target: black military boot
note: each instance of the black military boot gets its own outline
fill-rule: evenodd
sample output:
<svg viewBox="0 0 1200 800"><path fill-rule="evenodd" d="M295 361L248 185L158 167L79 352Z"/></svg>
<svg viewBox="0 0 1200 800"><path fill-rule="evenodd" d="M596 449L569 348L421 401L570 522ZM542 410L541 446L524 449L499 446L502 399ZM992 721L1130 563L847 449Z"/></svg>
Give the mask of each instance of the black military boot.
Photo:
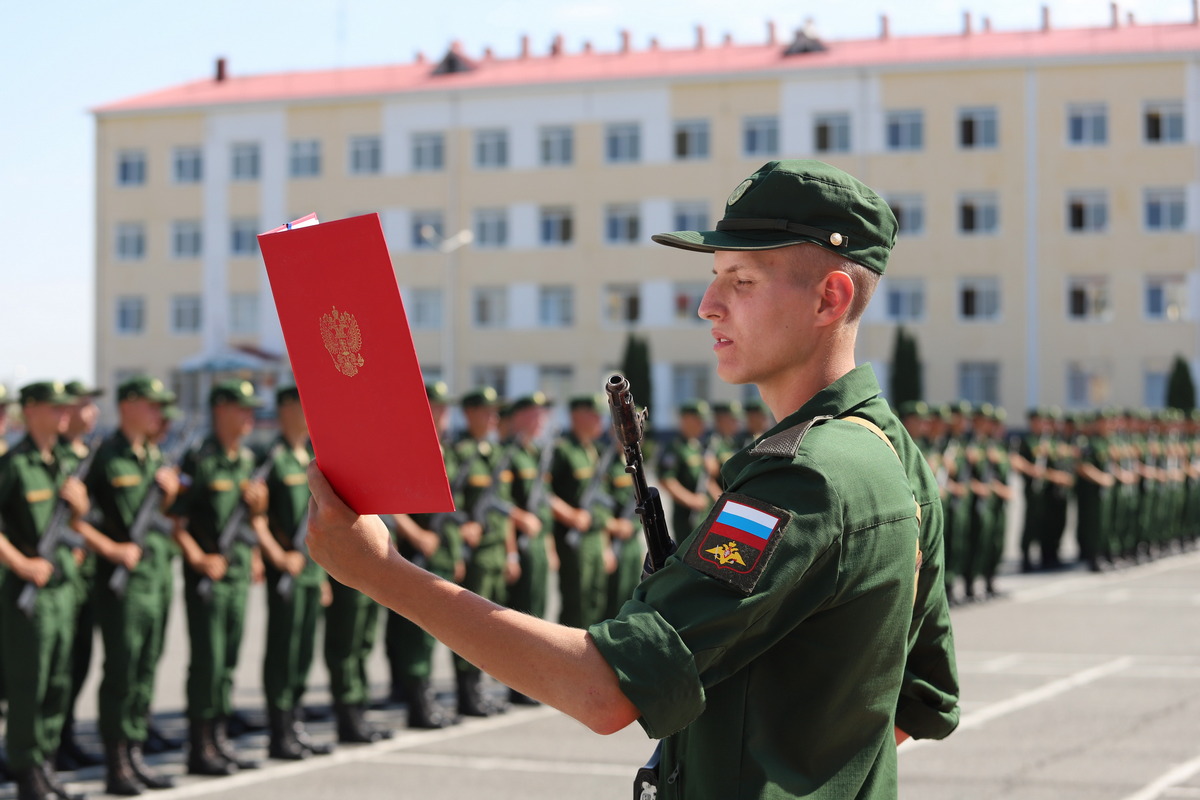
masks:
<svg viewBox="0 0 1200 800"><path fill-rule="evenodd" d="M135 775L129 761L125 741L106 743L106 793L110 795L127 796L134 796L141 795L144 791L143 786Z"/></svg>
<svg viewBox="0 0 1200 800"><path fill-rule="evenodd" d="M301 714L294 711L292 718L292 729L297 742L311 755L329 755L334 751L335 747L332 743L317 743L310 737L301 718Z"/></svg>
<svg viewBox="0 0 1200 800"><path fill-rule="evenodd" d="M224 759L216 747L212 731L215 723L211 720L192 721L190 732L190 743L187 767L188 774L208 776L228 776L236 773L238 769L236 765Z"/></svg>
<svg viewBox="0 0 1200 800"><path fill-rule="evenodd" d="M271 759L288 760L302 760L308 756L310 752L301 745L296 736L294 726L293 712L271 707L268 714L269 718L270 741L268 754Z"/></svg>
<svg viewBox="0 0 1200 800"><path fill-rule="evenodd" d="M134 775L147 788L153 790L162 790L174 788L175 782L173 778L159 774L150 769L143 758L142 746L140 742L126 741L126 750L129 762Z"/></svg>
<svg viewBox="0 0 1200 800"><path fill-rule="evenodd" d="M212 741L220 757L235 766L240 770L258 769L261 765L258 761L239 757L235 747L228 737L227 728L228 719L219 717L212 726Z"/></svg>
<svg viewBox="0 0 1200 800"><path fill-rule="evenodd" d="M13 776L17 785L17 800L56 800L56 796L38 768L32 768L23 772L15 772Z"/></svg>
<svg viewBox="0 0 1200 800"><path fill-rule="evenodd" d="M497 715L505 712L507 707L497 703L488 696L484 688L482 673L457 673L458 705L458 712L465 716L487 717Z"/></svg>
<svg viewBox="0 0 1200 800"><path fill-rule="evenodd" d="M367 743L373 743L392 737L392 730L373 726L365 720L365 707L357 704L337 704L335 708L337 720L338 741L344 744Z"/></svg>
<svg viewBox="0 0 1200 800"><path fill-rule="evenodd" d="M73 718L69 717L64 722L60 742L60 746L53 760L56 769L64 771L70 771L102 764L104 760L97 756L84 750L79 744L75 737L74 722Z"/></svg>
<svg viewBox="0 0 1200 800"><path fill-rule="evenodd" d="M184 745L183 741L166 736L154 722L152 717L147 715L147 736L142 748L143 752L155 755L181 750Z"/></svg>
<svg viewBox="0 0 1200 800"><path fill-rule="evenodd" d="M409 728L430 729L437 729L456 724L459 720L437 701L432 685L427 679L405 681L404 691L407 698L408 711L407 724Z"/></svg>
<svg viewBox="0 0 1200 800"><path fill-rule="evenodd" d="M60 800L86 800L86 795L82 793L75 793L69 792L53 767L52 760L48 760L34 770L40 772L40 779L49 789L51 797Z"/></svg>

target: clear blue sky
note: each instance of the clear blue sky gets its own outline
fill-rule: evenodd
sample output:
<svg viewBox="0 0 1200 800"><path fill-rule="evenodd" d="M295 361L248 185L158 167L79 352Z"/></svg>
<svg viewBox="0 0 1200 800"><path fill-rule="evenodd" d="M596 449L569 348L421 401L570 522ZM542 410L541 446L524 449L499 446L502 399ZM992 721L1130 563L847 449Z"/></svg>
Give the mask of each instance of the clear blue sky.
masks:
<svg viewBox="0 0 1200 800"><path fill-rule="evenodd" d="M964 9L1002 29L1032 29L1041 22L1039 0L846 0L818 5L779 0L732 3L727 0L690 0L687 4L618 0L524 0L520 3L468 0L428 3L381 0L214 0L202 3L149 0L30 2L3 0L4 47L0 48L0 363L0 381L12 387L37 378L93 379L94 125L87 109L110 101L210 75L216 56L226 56L232 73L256 73L410 61L418 51L437 58L456 39L472 54L490 45L500 57L515 55L521 35L528 34L535 50L543 53L556 33L572 51L589 39L599 51L616 49L619 30L628 27L638 48L656 36L665 47L693 42L695 25L705 25L710 42L730 32L740 42L763 41L767 20L775 20L782 38L812 15L820 35L834 39L876 35L881 12L889 15L894 35L960 30ZM1047 0L1055 27L1107 24L1110 14L1106 0ZM1143 23L1190 21L1192 0L1127 0L1119 5Z"/></svg>

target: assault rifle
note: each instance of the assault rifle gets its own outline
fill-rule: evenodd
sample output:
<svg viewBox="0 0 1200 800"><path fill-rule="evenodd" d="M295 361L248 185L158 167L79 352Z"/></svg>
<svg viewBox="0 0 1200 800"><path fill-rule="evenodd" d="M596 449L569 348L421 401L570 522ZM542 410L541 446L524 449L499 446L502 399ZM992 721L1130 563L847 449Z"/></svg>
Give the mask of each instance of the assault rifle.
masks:
<svg viewBox="0 0 1200 800"><path fill-rule="evenodd" d="M236 544L242 541L252 546L257 543L257 536L245 519L250 509L242 498L222 529L218 539L217 552L228 560ZM270 471L275 458L283 447L277 443L267 455L262 464L257 467L249 478L249 482L262 481ZM198 595L206 602L211 600L213 589L213 581L205 575L197 586Z"/></svg>
<svg viewBox="0 0 1200 800"><path fill-rule="evenodd" d="M545 501L546 487L545 476L549 469L555 450L553 436L542 449L539 457L536 480L529 495L526 499L527 511L536 515ZM518 537L518 548L525 551L529 545L528 537Z"/></svg>
<svg viewBox="0 0 1200 800"><path fill-rule="evenodd" d="M51 562L56 573L60 567L56 558L59 546L76 547L80 537L70 526L71 506L59 496L56 501L46 528L38 541L37 556ZM101 439L98 430L90 436L86 443L89 452L79 463L69 477L83 479L89 471L97 452L97 447ZM36 600L39 587L35 583L27 582L18 598L18 607L28 618L32 618L36 608Z"/></svg>
<svg viewBox="0 0 1200 800"><path fill-rule="evenodd" d="M577 507L591 512L594 506L601 504L611 507L613 503L612 499L601 488L603 480L615 455L615 449L608 449L598 461L591 477L581 496ZM583 534L578 528L572 527L564 534L567 545L574 550L578 548Z"/></svg>
<svg viewBox="0 0 1200 800"><path fill-rule="evenodd" d="M130 541L143 549L151 526L168 533L174 524L161 513L160 508L164 494L162 489L152 477L150 486L137 511L128 533ZM164 459L164 464L178 465L201 429L198 417L180 434L170 455ZM123 597L127 588L130 572L124 565L118 565L114 571L108 585L117 597Z"/></svg>
<svg viewBox="0 0 1200 800"><path fill-rule="evenodd" d="M303 554L308 560L309 552L307 544L308 528L308 512L307 506L292 536L293 549ZM283 599L290 601L294 592L294 576L288 572L284 572L277 583L276 588L277 592Z"/></svg>

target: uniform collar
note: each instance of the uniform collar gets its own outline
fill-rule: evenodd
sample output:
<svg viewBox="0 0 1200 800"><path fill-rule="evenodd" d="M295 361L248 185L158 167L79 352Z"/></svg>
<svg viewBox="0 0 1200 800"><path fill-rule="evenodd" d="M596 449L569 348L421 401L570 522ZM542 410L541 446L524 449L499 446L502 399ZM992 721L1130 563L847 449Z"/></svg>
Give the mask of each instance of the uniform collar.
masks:
<svg viewBox="0 0 1200 800"><path fill-rule="evenodd" d="M838 417L878 396L881 391L871 364L863 364L848 372L808 400L800 409L788 416L765 434L763 438L785 430L819 416Z"/></svg>

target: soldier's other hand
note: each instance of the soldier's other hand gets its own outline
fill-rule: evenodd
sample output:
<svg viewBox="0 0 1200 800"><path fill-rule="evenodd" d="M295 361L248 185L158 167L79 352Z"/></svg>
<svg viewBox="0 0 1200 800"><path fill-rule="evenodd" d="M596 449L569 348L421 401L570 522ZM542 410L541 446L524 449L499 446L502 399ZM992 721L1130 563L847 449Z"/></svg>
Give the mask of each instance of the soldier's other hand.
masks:
<svg viewBox="0 0 1200 800"><path fill-rule="evenodd" d="M167 499L172 499L177 496L180 486L180 481L179 476L175 469L168 467L160 467L155 473L154 477L155 481L162 491Z"/></svg>
<svg viewBox="0 0 1200 800"><path fill-rule="evenodd" d="M254 548L251 554L250 569L250 575L252 583L259 584L265 580L265 567L260 548Z"/></svg>
<svg viewBox="0 0 1200 800"><path fill-rule="evenodd" d="M308 511L309 531L307 542L311 557L324 568L333 578L346 585L360 588L370 576L372 571L388 560L395 551L388 529L377 515L361 516L343 502L326 479L316 461L308 464L307 473L311 494Z"/></svg>
<svg viewBox="0 0 1200 800"><path fill-rule="evenodd" d="M605 572L607 575L611 575L615 573L618 565L616 557L611 547L605 547L603 554L603 560Z"/></svg>
<svg viewBox="0 0 1200 800"><path fill-rule="evenodd" d="M627 540L632 537L634 530L632 520L617 518L613 518L608 521L606 528L610 536L614 537L621 540Z"/></svg>
<svg viewBox="0 0 1200 800"><path fill-rule="evenodd" d="M441 545L441 540L437 533L423 529L420 535L410 540L412 545L427 559L432 558Z"/></svg>
<svg viewBox="0 0 1200 800"><path fill-rule="evenodd" d="M586 531L590 529L592 522L592 514L586 509L576 509L574 516L574 523L573 527L580 531Z"/></svg>
<svg viewBox="0 0 1200 800"><path fill-rule="evenodd" d="M209 554L205 553L193 567L198 572L205 577L213 581L220 581L225 575L228 567L228 563L226 559L218 553Z"/></svg>
<svg viewBox="0 0 1200 800"><path fill-rule="evenodd" d="M521 569L519 561L510 557L506 562L505 569L505 578L506 584L511 585L517 582L521 575Z"/></svg>
<svg viewBox="0 0 1200 800"><path fill-rule="evenodd" d="M242 495L244 501L252 514L261 514L266 512L268 501L268 491L264 482L260 480L247 482L243 488Z"/></svg>
<svg viewBox="0 0 1200 800"><path fill-rule="evenodd" d="M454 581L459 584L460 584L464 581L466 573L466 566L464 561L459 560L455 562L453 571Z"/></svg>
<svg viewBox="0 0 1200 800"><path fill-rule="evenodd" d="M74 562L77 567L82 565L85 559L87 554L84 548L72 548L71 555Z"/></svg>
<svg viewBox="0 0 1200 800"><path fill-rule="evenodd" d="M332 587L328 580L322 580L320 587L320 603L323 608L327 608L332 604L333 598Z"/></svg>
<svg viewBox="0 0 1200 800"><path fill-rule="evenodd" d="M130 542L118 542L113 544L109 552L104 555L109 561L130 571L134 570L140 561L142 554L142 550L137 544Z"/></svg>
<svg viewBox="0 0 1200 800"><path fill-rule="evenodd" d="M483 531L479 522L470 521L460 525L460 534L463 540L470 548L477 548L481 540Z"/></svg>
<svg viewBox="0 0 1200 800"><path fill-rule="evenodd" d="M292 550L284 553L280 570L288 573L293 576L297 576L306 567L307 559L302 552Z"/></svg>
<svg viewBox="0 0 1200 800"><path fill-rule="evenodd" d="M31 583L40 588L45 586L53 576L54 566L49 560L39 557L15 559L9 568L22 580Z"/></svg>
<svg viewBox="0 0 1200 800"><path fill-rule="evenodd" d="M65 481L60 491L59 495L70 507L74 515L81 517L86 515L90 509L90 504L86 488L78 478L71 476Z"/></svg>
<svg viewBox="0 0 1200 800"><path fill-rule="evenodd" d="M710 499L706 493L693 492L688 500L687 504L692 510L701 511L707 510L710 504Z"/></svg>
<svg viewBox="0 0 1200 800"><path fill-rule="evenodd" d="M515 523L522 533L528 536L537 536L542 530L542 522L536 515L526 510L520 509L515 509Z"/></svg>

